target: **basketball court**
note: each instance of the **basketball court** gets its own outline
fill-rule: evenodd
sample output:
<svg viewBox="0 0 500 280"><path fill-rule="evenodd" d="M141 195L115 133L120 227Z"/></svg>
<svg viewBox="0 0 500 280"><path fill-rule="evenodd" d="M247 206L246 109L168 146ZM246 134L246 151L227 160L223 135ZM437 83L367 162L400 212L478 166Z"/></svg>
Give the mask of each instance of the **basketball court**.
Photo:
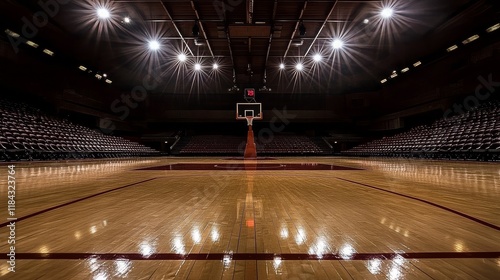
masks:
<svg viewBox="0 0 500 280"><path fill-rule="evenodd" d="M391 159L321 158L278 158L266 160L239 160L224 158L170 158L16 163L16 279L442 279L448 278L473 279L493 279L500 274L500 204L500 170L497 164ZM3 254L0 275L8 277L7 255ZM0 229L0 236L7 238L9 229L5 222ZM6 185L5 163L2 167L1 185ZM0 251L9 252L8 242L1 242ZM7 194L3 187L1 198L5 206ZM4 210L2 219L8 219Z"/></svg>

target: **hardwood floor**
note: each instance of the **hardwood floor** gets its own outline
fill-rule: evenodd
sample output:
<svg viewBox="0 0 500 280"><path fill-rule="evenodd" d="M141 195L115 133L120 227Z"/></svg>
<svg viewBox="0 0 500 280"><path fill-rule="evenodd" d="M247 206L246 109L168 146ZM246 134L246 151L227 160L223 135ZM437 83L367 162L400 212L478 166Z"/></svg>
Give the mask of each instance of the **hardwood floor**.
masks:
<svg viewBox="0 0 500 280"><path fill-rule="evenodd" d="M15 163L16 204L14 220L8 221L7 164L0 165L0 203L1 207L0 248L1 255L0 278L11 279L321 279L499 279L500 269L500 163L490 163L411 160L399 159L314 158L283 158L261 161L244 161L219 158L158 158L142 159L23 163ZM11 249L7 239L12 233L7 225L15 220L15 272L9 272L8 254Z"/></svg>

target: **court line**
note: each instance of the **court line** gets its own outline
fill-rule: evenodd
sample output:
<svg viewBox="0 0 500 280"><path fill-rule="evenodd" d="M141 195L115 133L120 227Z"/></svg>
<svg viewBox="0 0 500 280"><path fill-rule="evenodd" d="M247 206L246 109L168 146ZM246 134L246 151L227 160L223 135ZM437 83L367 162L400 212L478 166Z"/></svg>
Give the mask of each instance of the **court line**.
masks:
<svg viewBox="0 0 500 280"><path fill-rule="evenodd" d="M389 193L403 197L418 201L441 209L458 215L462 217L478 223L493 229L500 231L500 226L498 226L480 219L458 211L427 200L400 193L392 191L362 183L346 179L335 177L337 179L355 184L371 188Z"/></svg>
<svg viewBox="0 0 500 280"><path fill-rule="evenodd" d="M218 253L196 253L190 254L158 253L147 256L137 253L16 253L16 260L22 259L23 260L78 260L87 259L110 260L118 260L122 259L133 260L147 260L151 261L160 260L191 260L222 261L226 260L237 261L243 260L270 261L275 259L300 261L317 260L342 260L346 261L359 260L370 260L374 259L391 260L399 258L410 259L453 259L476 258L492 259L500 257L500 251L495 252L420 252L398 253L358 253L348 256L332 253L319 255L302 253L286 253L282 254L266 253L234 253L230 254ZM8 259L9 257L5 254L0 254L0 259Z"/></svg>
<svg viewBox="0 0 500 280"><path fill-rule="evenodd" d="M54 210L88 199L105 194L111 192L119 190L139 184L154 180L158 178L159 177L155 177L149 179L130 184L112 189L108 190L95 194L94 194L81 198L68 202L58 205L42 210L27 215L22 217L18 217L16 220L16 223L23 220ZM6 226L10 224L10 222L7 222L0 224L0 228Z"/></svg>

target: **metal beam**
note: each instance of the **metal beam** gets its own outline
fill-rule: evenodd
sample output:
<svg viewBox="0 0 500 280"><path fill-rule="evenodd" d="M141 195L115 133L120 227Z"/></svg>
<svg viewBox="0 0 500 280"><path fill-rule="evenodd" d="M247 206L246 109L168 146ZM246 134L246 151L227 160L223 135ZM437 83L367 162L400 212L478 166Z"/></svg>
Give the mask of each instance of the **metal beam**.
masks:
<svg viewBox="0 0 500 280"><path fill-rule="evenodd" d="M304 5L301 11L298 19L296 22L295 28L290 39L286 50L284 54L283 58L286 58L289 50L292 44L293 38L294 40L295 35L300 23L305 10L307 7L308 1L306 1L305 0Z"/></svg>
<svg viewBox="0 0 500 280"><path fill-rule="evenodd" d="M213 52L206 33L202 23L201 23L199 14L194 2L195 1L191 1L191 5L195 13L198 23L200 30L203 34L204 39L207 43L207 46L212 57L214 57L214 53Z"/></svg>
<svg viewBox="0 0 500 280"><path fill-rule="evenodd" d="M173 19L168 9L163 1L164 0L160 0L160 2L166 13L169 19L172 20L172 24L174 27L174 28L179 35L181 39L187 48L191 55L192 56L194 56L194 54L186 41L181 33L179 29L173 20Z"/></svg>
<svg viewBox="0 0 500 280"><path fill-rule="evenodd" d="M272 18L271 32L269 38L268 47L265 60L264 69L264 79L267 79L267 66L271 48L271 44L273 39L274 29L274 25L277 9L278 0L275 0L274 2Z"/></svg>
<svg viewBox="0 0 500 280"><path fill-rule="evenodd" d="M328 20L332 14L335 9L336 6L338 2L338 0L336 0L333 4L331 9L330 10L321 27L317 33L314 39L311 43L309 47L306 52L305 51L304 57L307 56L307 55L316 41L323 29L326 25Z"/></svg>

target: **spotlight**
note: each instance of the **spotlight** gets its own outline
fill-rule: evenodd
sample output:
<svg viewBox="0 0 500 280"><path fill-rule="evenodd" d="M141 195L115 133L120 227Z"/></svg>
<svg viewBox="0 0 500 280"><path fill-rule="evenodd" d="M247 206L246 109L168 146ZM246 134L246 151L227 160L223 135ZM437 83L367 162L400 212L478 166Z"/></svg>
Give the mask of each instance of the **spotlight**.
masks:
<svg viewBox="0 0 500 280"><path fill-rule="evenodd" d="M332 43L332 47L335 49L339 49L343 47L343 43L344 44L342 40L338 39L335 39Z"/></svg>
<svg viewBox="0 0 500 280"><path fill-rule="evenodd" d="M219 65L216 63L213 64L213 69L215 70L219 68Z"/></svg>
<svg viewBox="0 0 500 280"><path fill-rule="evenodd" d="M105 8L98 8L97 10L97 14L99 18L104 19L106 19L110 17L110 12Z"/></svg>
<svg viewBox="0 0 500 280"><path fill-rule="evenodd" d="M196 63L194 67L195 70L197 71L201 70L201 65L198 63Z"/></svg>
<svg viewBox="0 0 500 280"><path fill-rule="evenodd" d="M102 76L105 78L107 78L107 74L105 72Z"/></svg>
<svg viewBox="0 0 500 280"><path fill-rule="evenodd" d="M388 18L392 17L393 13L393 9L389 7L384 8L381 12L381 16L384 18Z"/></svg>
<svg viewBox="0 0 500 280"><path fill-rule="evenodd" d="M302 63L298 63L296 66L296 68L298 71L302 71L303 69L303 64Z"/></svg>
<svg viewBox="0 0 500 280"><path fill-rule="evenodd" d="M285 67L284 63L281 63L279 66L280 69L284 69Z"/></svg>
<svg viewBox="0 0 500 280"><path fill-rule="evenodd" d="M124 18L123 22L126 23L130 23L131 22L131 18L129 17L124 17Z"/></svg>
<svg viewBox="0 0 500 280"><path fill-rule="evenodd" d="M158 50L160 49L160 45L158 41L154 40L152 41L150 41L149 44L149 48L154 51Z"/></svg>
<svg viewBox="0 0 500 280"><path fill-rule="evenodd" d="M363 23L366 24L370 23L369 22L369 19L364 19Z"/></svg>
<svg viewBox="0 0 500 280"><path fill-rule="evenodd" d="M322 58L320 54L316 54L313 56L313 60L316 62L318 62L322 60Z"/></svg>
<svg viewBox="0 0 500 280"><path fill-rule="evenodd" d="M178 60L182 62L186 61L187 58L185 54L179 54L178 56Z"/></svg>

